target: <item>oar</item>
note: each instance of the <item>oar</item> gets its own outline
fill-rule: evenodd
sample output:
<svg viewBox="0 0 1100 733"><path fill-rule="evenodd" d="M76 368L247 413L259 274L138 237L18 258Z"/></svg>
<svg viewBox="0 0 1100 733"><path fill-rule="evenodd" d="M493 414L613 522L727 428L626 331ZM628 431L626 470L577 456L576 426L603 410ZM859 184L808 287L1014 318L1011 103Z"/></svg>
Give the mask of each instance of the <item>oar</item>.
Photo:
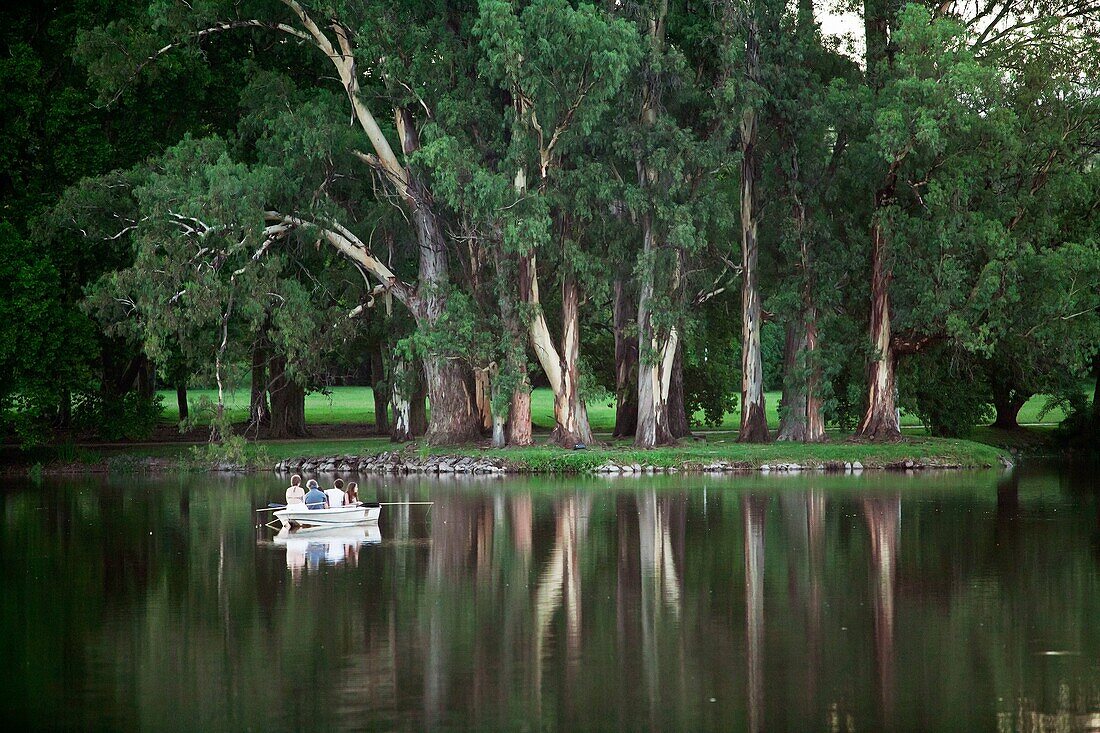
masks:
<svg viewBox="0 0 1100 733"><path fill-rule="evenodd" d="M400 505L431 505L435 503L432 501L409 501L407 502L378 502L379 506Z"/></svg>
<svg viewBox="0 0 1100 733"><path fill-rule="evenodd" d="M268 508L262 508L254 511L258 512L256 513L263 512L272 511L280 509L286 508L287 505L283 504L269 503Z"/></svg>

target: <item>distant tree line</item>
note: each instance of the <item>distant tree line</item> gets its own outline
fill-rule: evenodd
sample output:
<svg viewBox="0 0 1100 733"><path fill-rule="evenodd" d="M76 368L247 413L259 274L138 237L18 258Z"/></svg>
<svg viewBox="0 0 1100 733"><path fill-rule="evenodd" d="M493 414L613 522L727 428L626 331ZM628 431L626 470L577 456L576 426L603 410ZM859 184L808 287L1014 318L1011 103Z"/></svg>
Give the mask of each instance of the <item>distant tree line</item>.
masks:
<svg viewBox="0 0 1100 733"><path fill-rule="evenodd" d="M1029 396L1052 394L1082 431L1100 421L1083 388L1100 374L1100 7L1090 0L867 0L849 42L823 34L811 0L429 1L131 0L3 10L1 186L0 264L10 288L0 307L0 399L9 428L31 441L83 425L123 433L156 420L153 383L176 386L184 416L189 382L217 386L213 439L225 434L223 390L250 377L252 428L277 437L305 433L304 398L338 371L373 383L378 424L400 441L421 434L440 445L491 437L496 445L532 443L530 389L544 384L554 392L555 443L591 443L585 400L615 400L615 434L653 448L689 434L695 413L712 422L739 408L741 441L822 441L828 424L874 441L899 438L899 408L918 414L936 435L959 435L985 420L1009 428ZM777 432L766 421L766 389L782 389Z"/></svg>

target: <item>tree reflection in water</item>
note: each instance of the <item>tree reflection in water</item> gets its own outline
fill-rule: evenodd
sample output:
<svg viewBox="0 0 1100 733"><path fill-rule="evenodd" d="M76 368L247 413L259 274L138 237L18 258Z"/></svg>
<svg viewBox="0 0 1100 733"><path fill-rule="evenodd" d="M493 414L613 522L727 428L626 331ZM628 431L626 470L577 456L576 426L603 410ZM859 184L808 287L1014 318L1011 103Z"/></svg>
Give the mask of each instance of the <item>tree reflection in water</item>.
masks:
<svg viewBox="0 0 1100 733"><path fill-rule="evenodd" d="M184 709L206 729L368 728L706 730L838 729L1087 730L1100 712L1100 567L1092 548L1098 510L1094 493L1069 488L1061 476L1023 472L1000 481L987 474L912 477L853 478L706 479L706 494L695 479L529 481L408 479L364 480L364 492L392 501L435 500L432 510L391 506L382 517L382 543L280 542L256 524L253 508L269 501L272 487L261 478L158 481L138 477L10 488L0 496L0 550L4 592L0 594L6 718L19 727L172 728Z"/></svg>

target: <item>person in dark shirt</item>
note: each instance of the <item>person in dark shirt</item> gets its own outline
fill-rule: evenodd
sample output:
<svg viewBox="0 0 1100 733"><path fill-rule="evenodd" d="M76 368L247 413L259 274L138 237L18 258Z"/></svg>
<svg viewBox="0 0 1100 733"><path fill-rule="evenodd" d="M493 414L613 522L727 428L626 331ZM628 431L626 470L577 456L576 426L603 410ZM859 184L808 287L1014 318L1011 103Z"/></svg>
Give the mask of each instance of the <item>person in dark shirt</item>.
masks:
<svg viewBox="0 0 1100 733"><path fill-rule="evenodd" d="M327 508L328 504L326 494L320 490L319 486L316 480L311 479L306 483L309 490L304 497L305 505L310 509L320 509Z"/></svg>

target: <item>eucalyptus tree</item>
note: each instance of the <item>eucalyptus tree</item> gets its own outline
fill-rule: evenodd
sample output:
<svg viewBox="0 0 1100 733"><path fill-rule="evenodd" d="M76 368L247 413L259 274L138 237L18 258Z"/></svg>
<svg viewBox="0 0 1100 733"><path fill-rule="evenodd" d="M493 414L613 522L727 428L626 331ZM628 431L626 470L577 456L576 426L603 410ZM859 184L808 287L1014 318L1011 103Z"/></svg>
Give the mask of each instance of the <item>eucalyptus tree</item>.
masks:
<svg viewBox="0 0 1100 733"><path fill-rule="evenodd" d="M825 406L829 389L826 377L826 357L822 348L821 314L837 299L819 285L840 268L830 267L830 260L841 260L833 243L838 239L832 201L836 194L837 172L843 165L853 130L843 98L829 92L832 84L859 81L859 71L854 62L824 44L811 1L801 0L794 11L780 16L779 31L765 39L775 72L767 76L769 98L764 117L776 133L772 186L782 211L774 231L781 278L768 306L785 322L783 384L777 440L812 442L825 441Z"/></svg>
<svg viewBox="0 0 1100 733"><path fill-rule="evenodd" d="M564 446L593 441L581 388L580 345L580 310L583 284L594 285L604 277L593 277L603 270L588 228L608 215L614 200L614 172L596 156L588 138L609 121L610 104L638 55L638 38L631 25L585 3L574 7L563 0L540 0L524 3L483 0L477 27L486 58L485 69L507 95L508 168L496 167L496 173L512 183L513 199L501 228L504 251L518 256L519 298L524 305L531 347L554 393L555 428L552 439ZM560 286L561 337L557 344L550 332L540 288L539 259L553 259Z"/></svg>
<svg viewBox="0 0 1100 733"><path fill-rule="evenodd" d="M353 152L362 171L375 175L381 192L406 213L418 244L416 283L402 281L352 230L353 221L309 216L309 212L266 209L267 226L307 228L366 271L410 311L421 329L432 331L443 316L452 287L447 228L415 158L420 148L420 132L442 106L460 102L465 90L460 82L474 77L462 8L425 3L306 4L291 0L254 2L244 5L216 0L190 3L152 2L145 17L153 17L154 23L113 23L84 39L85 54L99 59L93 67L115 83L116 96L125 82L174 51L192 53L216 37L236 31L269 32L286 43L304 45L316 51L334 74L360 138ZM460 442L478 436L480 426L466 369L443 354L430 352L421 355L432 412L427 438L436 443ZM321 77L315 84L329 86L331 77Z"/></svg>

